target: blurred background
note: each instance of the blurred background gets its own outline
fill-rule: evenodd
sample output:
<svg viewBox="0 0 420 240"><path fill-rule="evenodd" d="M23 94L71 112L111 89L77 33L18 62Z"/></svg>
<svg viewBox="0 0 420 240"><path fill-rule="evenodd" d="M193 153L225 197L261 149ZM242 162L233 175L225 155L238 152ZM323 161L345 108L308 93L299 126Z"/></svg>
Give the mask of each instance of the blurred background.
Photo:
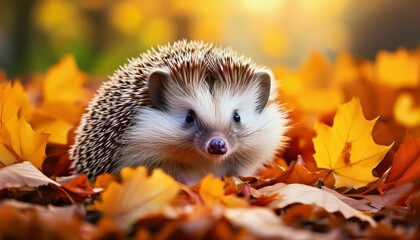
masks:
<svg viewBox="0 0 420 240"><path fill-rule="evenodd" d="M420 42L420 0L380 0L360 1L338 0L308 1L304 0L206 0L198 1L176 0L172 1L154 0L1 0L0 5L0 69L4 69L10 79L32 73L44 72L50 66L58 62L60 58L69 53L75 56L78 66L85 72L99 76L109 75L128 58L134 57L153 46L184 38L211 41L218 44L229 45L239 52L251 57L258 63L272 67L282 65L292 68L297 68L303 64L312 50L316 50L329 59L334 59L338 53L347 52L356 57L370 59L374 59L379 50L395 51L399 46L415 50Z"/></svg>

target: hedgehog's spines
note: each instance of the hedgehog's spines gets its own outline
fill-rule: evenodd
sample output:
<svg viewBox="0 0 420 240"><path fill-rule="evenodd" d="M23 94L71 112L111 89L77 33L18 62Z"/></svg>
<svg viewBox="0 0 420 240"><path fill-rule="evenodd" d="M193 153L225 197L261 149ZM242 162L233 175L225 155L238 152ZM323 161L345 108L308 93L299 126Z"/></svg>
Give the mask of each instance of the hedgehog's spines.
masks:
<svg viewBox="0 0 420 240"><path fill-rule="evenodd" d="M71 147L70 155L75 164L76 172L88 174L91 179L104 172L108 172L116 168L117 160L121 158L119 150L124 147L125 142L121 139L127 135L126 130L133 125L134 118L140 109L151 106L147 84L150 75L153 71L162 70L170 74L172 84L178 88L183 88L188 95L195 91L195 87L204 81L208 83L209 90L213 92L213 86L228 86L230 92L239 92L251 85L255 86L253 74L258 68L251 59L236 53L231 47L227 48L200 41L187 41L186 39L170 44L170 43L152 48L136 57L130 58L127 63L119 67L99 89L97 93L87 107L87 112L83 115L79 126L76 131L75 144Z"/></svg>

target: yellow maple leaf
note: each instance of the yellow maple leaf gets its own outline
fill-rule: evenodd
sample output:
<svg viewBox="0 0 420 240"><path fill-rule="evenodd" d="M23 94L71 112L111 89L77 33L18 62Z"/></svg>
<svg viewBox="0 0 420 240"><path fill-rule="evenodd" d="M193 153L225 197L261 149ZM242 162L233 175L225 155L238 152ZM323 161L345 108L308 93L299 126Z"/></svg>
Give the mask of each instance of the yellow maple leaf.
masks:
<svg viewBox="0 0 420 240"><path fill-rule="evenodd" d="M122 183L114 182L110 183L106 190L102 193L102 201L95 202L95 207L106 216L111 218L123 228L127 228L136 220L149 214L158 213L162 211L177 195L181 185L160 169L155 169L149 177L145 167L139 167L135 169L131 168L124 168L121 172Z"/></svg>
<svg viewBox="0 0 420 240"><path fill-rule="evenodd" d="M339 106L334 121L334 125L331 127L321 123L315 123L314 129L316 130L317 134L313 141L316 152L314 155L318 167L328 169L332 171L335 179L335 187L347 187L360 188L378 179L372 175L372 169L378 165L385 155L391 146L386 146L378 145L373 141L371 133L374 125L378 118L369 121L365 119L362 110L359 99L355 98L349 102Z"/></svg>
<svg viewBox="0 0 420 240"><path fill-rule="evenodd" d="M233 195L225 195L223 185L224 187L224 182L217 178L215 178L211 173L201 180L201 185L199 191L200 196L206 205L210 206L219 205L223 205L229 207L243 207L248 206L248 203L244 200L237 197Z"/></svg>

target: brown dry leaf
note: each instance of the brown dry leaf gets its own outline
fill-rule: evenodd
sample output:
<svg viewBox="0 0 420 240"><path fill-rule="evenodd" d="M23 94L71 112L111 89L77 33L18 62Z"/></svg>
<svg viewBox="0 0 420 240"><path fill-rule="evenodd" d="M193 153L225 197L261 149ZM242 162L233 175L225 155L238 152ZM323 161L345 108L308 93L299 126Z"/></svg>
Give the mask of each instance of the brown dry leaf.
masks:
<svg viewBox="0 0 420 240"><path fill-rule="evenodd" d="M315 233L310 231L297 229L284 225L279 217L271 210L266 208L256 207L252 207L250 208L235 208L225 209L224 215L229 221L235 225L245 228L256 236L265 239L331 239L333 235L329 234L325 234Z"/></svg>
<svg viewBox="0 0 420 240"><path fill-rule="evenodd" d="M2 239L84 239L83 235L93 230L92 226L86 222L82 222L79 216L83 214L84 210L81 205L75 205L62 207L48 206L47 207L10 200L0 203L0 219L5 220L0 222L0 231Z"/></svg>
<svg viewBox="0 0 420 240"><path fill-rule="evenodd" d="M229 207L244 207L250 205L243 199L239 198L234 195L225 195L224 187L225 183L219 179L214 177L211 173L201 180L201 184L200 186L199 193L201 197L205 204L209 206L222 205Z"/></svg>
<svg viewBox="0 0 420 240"><path fill-rule="evenodd" d="M280 198L268 204L268 207L275 208L283 208L289 205L298 203L305 204L313 204L322 208L331 213L339 212L347 219L353 217L355 217L361 220L370 223L373 227L377 223L370 217L353 208L346 204L330 193L321 189L300 184L287 184L279 183L273 186L269 186L259 189L258 192L264 195L278 194Z"/></svg>
<svg viewBox="0 0 420 240"><path fill-rule="evenodd" d="M392 165L384 183L379 185L378 189L382 194L391 188L413 181L420 178L420 140L413 137L409 135L407 135L404 141L401 145L396 154L392 163Z"/></svg>
<svg viewBox="0 0 420 240"><path fill-rule="evenodd" d="M7 188L28 186L32 187L36 187L44 185L48 185L50 183L59 186L59 184L46 176L40 171L31 163L27 161L23 161L25 162L13 164L0 169L0 189Z"/></svg>
<svg viewBox="0 0 420 240"><path fill-rule="evenodd" d="M137 220L150 214L161 213L177 195L181 185L171 177L159 169L154 170L150 176L148 176L146 167L139 167L135 169L129 168L124 168L121 172L122 183L112 182L102 194L102 201L95 202L96 208L104 214L104 216L112 218L120 227L127 229Z"/></svg>
<svg viewBox="0 0 420 240"><path fill-rule="evenodd" d="M317 132L317 137L313 139L314 145L316 152L314 155L318 167L331 170L333 172L335 180L335 187L345 187L360 188L378 179L372 175L372 169L378 165L392 145L388 146L377 145L373 140L371 133L374 125L377 119L369 121L365 119L360 105L360 101L356 98L348 103L339 106L334 121L334 125L331 127L321 123L316 123L314 128Z"/></svg>

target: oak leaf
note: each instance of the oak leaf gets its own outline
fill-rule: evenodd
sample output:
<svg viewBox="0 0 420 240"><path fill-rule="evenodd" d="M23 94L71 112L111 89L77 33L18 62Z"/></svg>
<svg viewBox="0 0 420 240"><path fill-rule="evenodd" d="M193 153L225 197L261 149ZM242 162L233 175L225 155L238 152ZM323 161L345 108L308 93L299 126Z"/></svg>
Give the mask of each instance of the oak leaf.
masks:
<svg viewBox="0 0 420 240"><path fill-rule="evenodd" d="M314 157L318 167L331 170L335 179L335 187L345 187L360 188L378 179L372 175L372 169L378 165L385 155L391 146L377 145L373 140L371 133L374 125L378 118L369 121L365 119L362 110L359 99L355 98L347 103L339 106L335 117L333 126L331 127L321 123L315 123L314 128L318 134L313 140L316 152Z"/></svg>
<svg viewBox="0 0 420 240"><path fill-rule="evenodd" d="M219 179L214 177L211 173L201 180L201 185L199 191L201 197L205 204L209 206L222 205L229 207L244 207L249 205L245 200L239 198L234 195L225 195L224 186L225 183Z"/></svg>
<svg viewBox="0 0 420 240"><path fill-rule="evenodd" d="M169 205L172 200L177 196L180 186L173 178L166 174L160 169L155 169L149 177L145 167L139 167L135 169L129 168L124 168L121 172L122 183L112 182L102 194L102 201L95 202L96 208L104 214L104 216L111 218L122 228L126 229L135 221L149 214L161 213L165 207Z"/></svg>

